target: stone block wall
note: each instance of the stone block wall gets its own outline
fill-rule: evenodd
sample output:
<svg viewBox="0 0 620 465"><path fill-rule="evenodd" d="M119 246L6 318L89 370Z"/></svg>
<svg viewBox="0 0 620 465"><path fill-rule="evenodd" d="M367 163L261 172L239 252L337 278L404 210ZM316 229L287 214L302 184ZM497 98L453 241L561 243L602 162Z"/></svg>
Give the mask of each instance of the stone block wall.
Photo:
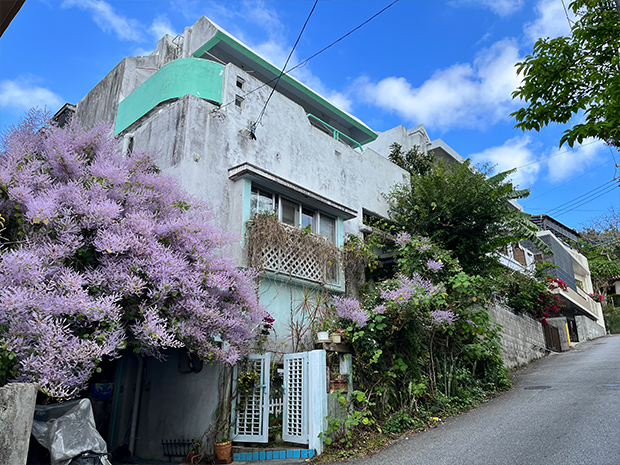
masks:
<svg viewBox="0 0 620 465"><path fill-rule="evenodd" d="M504 361L504 366L508 369L525 364L535 359L541 358L547 353L545 339L543 329L541 323L527 315L520 315L516 314L510 309L499 304L493 304L489 310L489 313L494 322L501 326L501 337L502 357Z"/></svg>
<svg viewBox="0 0 620 465"><path fill-rule="evenodd" d="M582 315L576 315L575 318L578 333L580 341L584 341L597 338L602 336L606 334L605 328L601 326L597 323L586 316Z"/></svg>
<svg viewBox="0 0 620 465"><path fill-rule="evenodd" d="M35 384L17 383L12 383L0 388L0 464L7 465L25 465L26 463L38 388Z"/></svg>

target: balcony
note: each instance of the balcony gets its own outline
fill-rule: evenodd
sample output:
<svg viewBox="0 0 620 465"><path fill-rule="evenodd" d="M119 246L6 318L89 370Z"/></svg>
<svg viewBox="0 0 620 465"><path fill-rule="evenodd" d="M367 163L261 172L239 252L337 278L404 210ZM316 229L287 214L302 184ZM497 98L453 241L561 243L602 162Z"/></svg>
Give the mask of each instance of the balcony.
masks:
<svg viewBox="0 0 620 465"><path fill-rule="evenodd" d="M305 229L295 227L279 222L277 218L259 215L248 223L248 237L247 246L248 260L250 265L282 277L298 279L320 285L327 285L333 287L341 287L343 283L342 272L342 251L320 235L312 233Z"/></svg>
<svg viewBox="0 0 620 465"><path fill-rule="evenodd" d="M312 126L327 134L331 137L340 142L354 149L359 148L363 152L362 145L350 137L341 132L312 114L308 113L307 116Z"/></svg>
<svg viewBox="0 0 620 465"><path fill-rule="evenodd" d="M596 302L584 291L578 287L576 291L569 287L566 291L558 289L553 290L552 293L557 294L566 308L571 310L577 314L585 315L597 322L602 314L600 304Z"/></svg>

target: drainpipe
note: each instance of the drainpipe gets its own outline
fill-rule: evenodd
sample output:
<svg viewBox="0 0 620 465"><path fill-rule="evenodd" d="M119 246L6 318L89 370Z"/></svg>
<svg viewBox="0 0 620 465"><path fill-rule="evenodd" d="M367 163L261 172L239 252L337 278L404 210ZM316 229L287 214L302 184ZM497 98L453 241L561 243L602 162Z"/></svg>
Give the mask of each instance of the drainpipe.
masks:
<svg viewBox="0 0 620 465"><path fill-rule="evenodd" d="M128 446L132 457L134 456L135 448L136 434L138 418L138 414L141 394L142 388L142 378L144 363L144 359L140 354L135 354L138 359L138 367L136 384L134 396L132 416L130 434L129 442Z"/></svg>

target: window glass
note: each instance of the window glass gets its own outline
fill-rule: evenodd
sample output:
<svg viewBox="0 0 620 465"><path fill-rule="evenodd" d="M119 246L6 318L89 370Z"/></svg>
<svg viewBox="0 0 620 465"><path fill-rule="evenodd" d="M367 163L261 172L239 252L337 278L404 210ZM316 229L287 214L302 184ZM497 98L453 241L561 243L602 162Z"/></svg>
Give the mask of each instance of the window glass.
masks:
<svg viewBox="0 0 620 465"><path fill-rule="evenodd" d="M314 224L314 218L315 212L306 208L302 208L301 223L301 228L308 228L309 226L309 230L314 232L315 231Z"/></svg>
<svg viewBox="0 0 620 465"><path fill-rule="evenodd" d="M285 199L281 199L281 220L283 223L291 225L297 227L299 224L299 205Z"/></svg>
<svg viewBox="0 0 620 465"><path fill-rule="evenodd" d="M271 214L275 212L276 206L274 195L268 192L259 189L253 186L251 193L251 217L259 213L267 213Z"/></svg>
<svg viewBox="0 0 620 465"><path fill-rule="evenodd" d="M335 219L331 217L324 215L321 212L320 216L320 220L319 233L328 240L333 243L335 243L336 229Z"/></svg>

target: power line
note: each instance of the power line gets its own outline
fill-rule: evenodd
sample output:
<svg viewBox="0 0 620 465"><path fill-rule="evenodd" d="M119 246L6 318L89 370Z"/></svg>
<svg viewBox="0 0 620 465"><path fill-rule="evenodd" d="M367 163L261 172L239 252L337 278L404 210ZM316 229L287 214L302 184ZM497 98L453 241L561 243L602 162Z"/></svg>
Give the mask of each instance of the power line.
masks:
<svg viewBox="0 0 620 465"><path fill-rule="evenodd" d="M607 189L611 183L614 183L614 180L612 179L583 194L553 208L548 211L548 214L552 215L554 211L559 211L571 206L571 204L580 202L583 198L587 198L598 193L601 189Z"/></svg>
<svg viewBox="0 0 620 465"><path fill-rule="evenodd" d="M318 52L294 66L288 70L283 70L282 74L288 74L296 69L306 65L311 60L345 38L365 25L384 12L395 4L401 0L395 0L365 21L338 39L322 49ZM245 94L247 96L267 86L273 82L279 79L279 77L275 77L249 92ZM213 110L213 112L217 111L236 102L232 99L230 102L221 105L217 108Z"/></svg>
<svg viewBox="0 0 620 465"><path fill-rule="evenodd" d="M558 156L569 152L569 150L564 150L548 157L543 158L526 164L515 168L513 169L520 169L531 165L536 164L541 162ZM592 141L585 144L580 145L579 148L587 146L597 142L599 142L598 138L597 140Z"/></svg>
<svg viewBox="0 0 620 465"><path fill-rule="evenodd" d="M532 200L533 200L553 191L554 191L588 174L605 165L609 162L607 161L597 166L586 172L579 175L560 185L554 188L541 193L533 197L528 197L523 203L525 204Z"/></svg>
<svg viewBox="0 0 620 465"><path fill-rule="evenodd" d="M279 82L281 78L284 73L289 61L292 56L311 17L318 3L318 0L315 0L315 2L293 46L275 83L270 94L267 99L257 119L252 126L251 133L255 132L257 126L261 121L268 104L276 89Z"/></svg>
<svg viewBox="0 0 620 465"><path fill-rule="evenodd" d="M605 195L611 192L616 188L615 184L614 186L611 186L608 190L604 191L598 195L597 196L585 199L579 204L560 212L553 215L554 217L558 217L563 215L579 207L584 205Z"/></svg>
<svg viewBox="0 0 620 465"><path fill-rule="evenodd" d="M562 4L566 17L568 24L570 29L572 29L572 25L571 21L569 17L568 11L565 4L564 0L561 0Z"/></svg>

